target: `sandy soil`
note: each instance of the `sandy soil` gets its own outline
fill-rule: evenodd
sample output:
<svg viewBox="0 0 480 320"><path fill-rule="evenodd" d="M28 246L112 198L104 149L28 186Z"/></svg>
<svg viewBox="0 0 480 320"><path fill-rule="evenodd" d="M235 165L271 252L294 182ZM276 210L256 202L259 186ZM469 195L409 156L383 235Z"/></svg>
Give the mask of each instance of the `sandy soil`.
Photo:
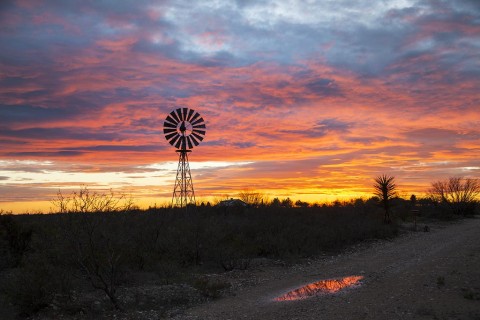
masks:
<svg viewBox="0 0 480 320"><path fill-rule="evenodd" d="M259 268L248 272L249 285L238 286L230 296L194 307L176 315L174 319L357 319L480 319L480 217L451 224L430 224L430 232L409 232L392 241L373 242L360 245L341 255L321 258L299 265L284 267ZM344 290L335 294L317 296L299 301L276 302L272 299L301 285L324 279L341 277L360 274L365 277L359 287Z"/></svg>

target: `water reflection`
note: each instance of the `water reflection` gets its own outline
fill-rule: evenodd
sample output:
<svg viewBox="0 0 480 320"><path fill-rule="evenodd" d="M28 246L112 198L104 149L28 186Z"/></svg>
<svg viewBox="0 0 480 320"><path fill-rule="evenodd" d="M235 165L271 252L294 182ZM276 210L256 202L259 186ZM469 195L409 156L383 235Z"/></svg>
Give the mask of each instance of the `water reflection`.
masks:
<svg viewBox="0 0 480 320"><path fill-rule="evenodd" d="M351 276L343 278L324 280L309 284L289 292L285 294L274 299L276 301L287 301L303 299L316 295L323 293L334 293L344 288L353 286L359 283L363 276Z"/></svg>

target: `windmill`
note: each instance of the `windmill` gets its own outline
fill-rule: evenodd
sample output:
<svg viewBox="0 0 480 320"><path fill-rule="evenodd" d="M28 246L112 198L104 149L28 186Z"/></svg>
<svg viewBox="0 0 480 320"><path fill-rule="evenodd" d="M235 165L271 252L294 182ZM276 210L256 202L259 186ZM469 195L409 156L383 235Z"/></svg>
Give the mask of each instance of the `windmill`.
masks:
<svg viewBox="0 0 480 320"><path fill-rule="evenodd" d="M179 158L174 189L172 197L172 206L185 207L191 204L195 205L195 197L188 159L188 154L194 146L198 146L205 136L206 130L205 122L198 112L192 109L186 108L178 108L169 113L164 122L163 130L167 141L178 150L175 151L179 154Z"/></svg>

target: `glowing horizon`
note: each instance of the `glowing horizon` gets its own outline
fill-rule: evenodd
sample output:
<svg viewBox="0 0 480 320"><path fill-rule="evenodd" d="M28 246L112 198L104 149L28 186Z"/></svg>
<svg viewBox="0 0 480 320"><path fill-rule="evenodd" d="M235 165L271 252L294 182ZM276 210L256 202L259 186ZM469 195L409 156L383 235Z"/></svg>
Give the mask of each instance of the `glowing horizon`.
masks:
<svg viewBox="0 0 480 320"><path fill-rule="evenodd" d="M83 185L130 194L144 206L170 200L178 157L163 136L162 127L166 115L175 107L190 107L200 112L208 125L205 139L190 155L196 198L212 199L223 195L234 196L244 189L256 190L269 196L315 202L371 196L373 177L384 173L395 176L401 195L424 194L431 182L454 176L478 178L480 174L480 66L478 62L480 5L472 2L453 3L449 1L375 1L365 4L350 0L330 2L315 1L304 4L288 1L191 3L179 0L122 2L114 5L107 2L89 3L18 0L2 5L0 12L0 186L0 210L32 211L35 203L44 210L58 189L73 190Z"/></svg>

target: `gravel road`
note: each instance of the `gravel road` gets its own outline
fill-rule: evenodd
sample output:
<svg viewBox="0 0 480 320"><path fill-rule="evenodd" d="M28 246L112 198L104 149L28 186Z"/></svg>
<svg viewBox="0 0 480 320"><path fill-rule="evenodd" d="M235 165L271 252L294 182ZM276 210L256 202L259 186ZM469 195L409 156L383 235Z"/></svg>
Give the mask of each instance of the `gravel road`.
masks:
<svg viewBox="0 0 480 320"><path fill-rule="evenodd" d="M480 319L480 217L449 224L430 224L430 232L409 232L391 241L380 241L360 245L345 253L332 257L321 258L297 265L286 267L264 268L248 271L248 277L256 284L240 287L230 296L195 307L177 315L174 319L273 319ZM302 300L281 302L273 301L274 298L302 285L324 279L343 277L352 275L360 275L364 277L360 286L343 290L335 294L321 295Z"/></svg>

